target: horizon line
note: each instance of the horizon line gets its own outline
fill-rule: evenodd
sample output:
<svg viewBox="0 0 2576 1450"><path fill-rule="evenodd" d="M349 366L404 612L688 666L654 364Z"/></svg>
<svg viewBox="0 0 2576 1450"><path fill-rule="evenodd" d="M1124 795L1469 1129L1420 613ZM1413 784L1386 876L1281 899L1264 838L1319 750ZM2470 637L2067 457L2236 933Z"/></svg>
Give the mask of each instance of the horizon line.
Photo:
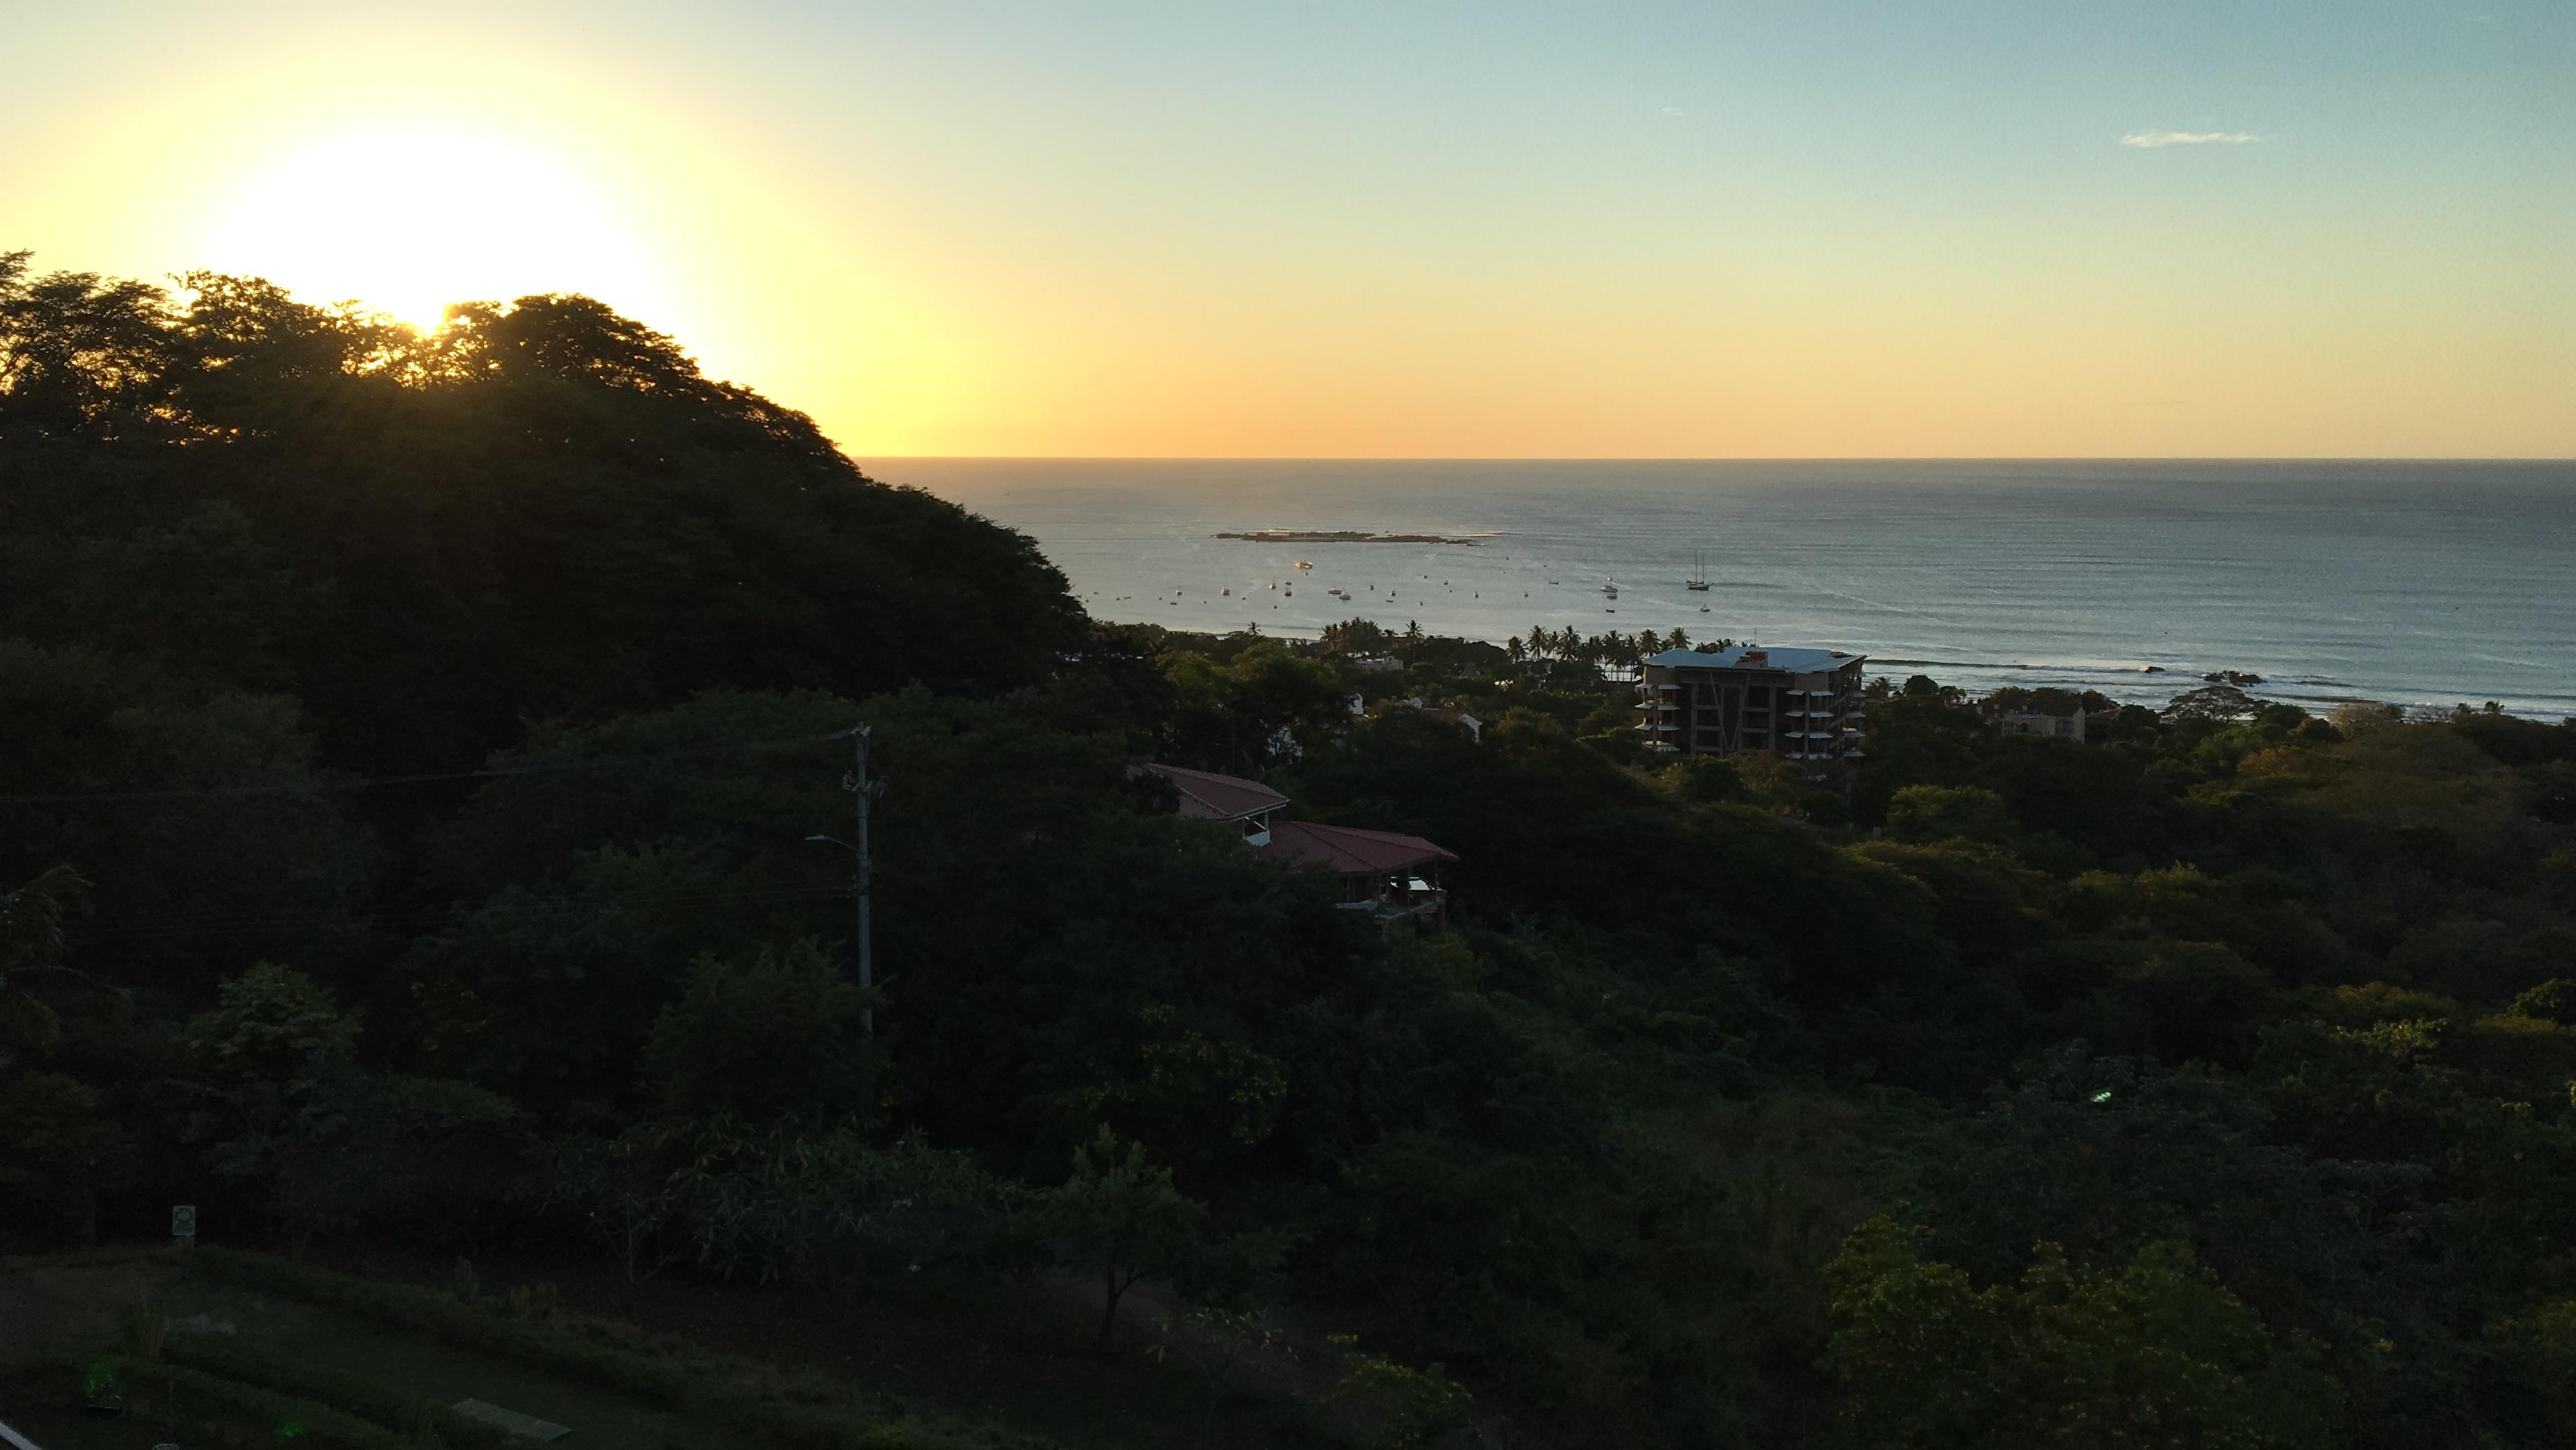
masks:
<svg viewBox="0 0 2576 1450"><path fill-rule="evenodd" d="M2347 463L2576 464L2576 455L2330 455L2188 454L2158 455L1925 454L1921 455L1659 455L1603 454L1474 455L1260 454L926 454L858 453L839 449L850 461L1093 462L1497 463L1502 462L1790 463L1933 463Z"/></svg>

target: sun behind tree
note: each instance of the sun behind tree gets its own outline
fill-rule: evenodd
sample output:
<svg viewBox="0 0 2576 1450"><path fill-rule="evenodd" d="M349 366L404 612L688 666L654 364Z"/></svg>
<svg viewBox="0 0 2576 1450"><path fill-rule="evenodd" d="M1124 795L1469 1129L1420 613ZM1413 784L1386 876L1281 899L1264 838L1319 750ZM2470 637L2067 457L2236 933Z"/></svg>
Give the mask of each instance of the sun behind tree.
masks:
<svg viewBox="0 0 2576 1450"><path fill-rule="evenodd" d="M220 269L256 270L313 299L353 299L426 330L439 325L450 303L574 289L668 318L675 302L633 224L607 192L575 164L534 144L465 126L414 124L336 134L274 161L227 201L206 226L203 254Z"/></svg>

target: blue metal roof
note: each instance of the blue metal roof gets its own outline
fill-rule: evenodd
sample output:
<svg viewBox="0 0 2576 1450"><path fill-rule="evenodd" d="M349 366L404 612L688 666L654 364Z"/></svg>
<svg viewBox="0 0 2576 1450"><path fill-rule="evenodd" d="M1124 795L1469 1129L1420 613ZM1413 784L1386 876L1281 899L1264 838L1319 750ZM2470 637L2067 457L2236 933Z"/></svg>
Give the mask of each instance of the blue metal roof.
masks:
<svg viewBox="0 0 2576 1450"><path fill-rule="evenodd" d="M1846 652L1804 648L1767 648L1756 645L1738 645L1719 652L1705 653L1686 648L1667 650L1646 658L1645 664L1670 668L1727 669L1762 669L1794 674L1822 673L1836 670L1866 658ZM1748 652L1766 657L1749 662L1743 658Z"/></svg>

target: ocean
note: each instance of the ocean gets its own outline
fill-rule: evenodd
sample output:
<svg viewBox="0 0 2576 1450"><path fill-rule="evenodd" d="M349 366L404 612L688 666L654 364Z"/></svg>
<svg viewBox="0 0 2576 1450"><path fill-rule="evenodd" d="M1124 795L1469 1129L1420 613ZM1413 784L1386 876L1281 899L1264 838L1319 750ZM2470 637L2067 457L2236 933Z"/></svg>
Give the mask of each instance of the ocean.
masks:
<svg viewBox="0 0 2576 1450"><path fill-rule="evenodd" d="M2512 713L2554 720L2576 714L2576 463L2348 461L1284 461L863 459L870 476L931 491L1034 537L1096 618L1310 638L1326 623L1355 617L1498 642L1537 626L1836 648L1868 655L1872 675L1925 675L1978 692L2005 685L2095 688L2118 700L2158 704L2221 669L2262 675L2256 695L2318 707L2355 699L2437 708L2495 700ZM1432 535L1457 542L1295 542L1217 538L1267 529ZM1711 588L1685 590L1697 566Z"/></svg>

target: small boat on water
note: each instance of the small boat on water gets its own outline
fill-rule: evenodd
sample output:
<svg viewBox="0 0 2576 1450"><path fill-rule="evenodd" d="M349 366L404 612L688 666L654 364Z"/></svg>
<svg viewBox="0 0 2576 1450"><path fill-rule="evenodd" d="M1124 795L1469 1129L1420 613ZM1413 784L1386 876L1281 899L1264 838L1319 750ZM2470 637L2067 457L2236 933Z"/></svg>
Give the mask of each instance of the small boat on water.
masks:
<svg viewBox="0 0 2576 1450"><path fill-rule="evenodd" d="M1619 592L1614 580L1605 578L1605 583L1601 591L1604 596L1611 599L1616 599Z"/></svg>
<svg viewBox="0 0 2576 1450"><path fill-rule="evenodd" d="M1299 560L1294 563L1294 568L1301 571L1310 570L1314 567L1311 561Z"/></svg>

